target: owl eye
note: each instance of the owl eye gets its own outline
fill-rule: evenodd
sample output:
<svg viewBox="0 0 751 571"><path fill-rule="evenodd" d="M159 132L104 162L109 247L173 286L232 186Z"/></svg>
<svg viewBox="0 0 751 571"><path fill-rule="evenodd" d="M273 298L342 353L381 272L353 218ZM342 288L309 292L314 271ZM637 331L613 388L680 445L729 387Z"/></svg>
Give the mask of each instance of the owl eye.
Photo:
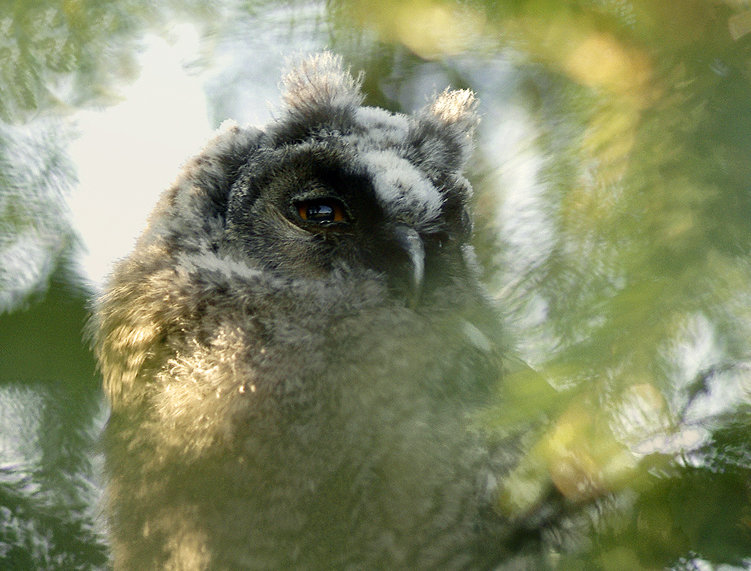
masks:
<svg viewBox="0 0 751 571"><path fill-rule="evenodd" d="M322 198L318 199L314 199L298 201L294 205L299 216L303 221L324 226L345 223L349 221L344 205L338 200L334 198Z"/></svg>

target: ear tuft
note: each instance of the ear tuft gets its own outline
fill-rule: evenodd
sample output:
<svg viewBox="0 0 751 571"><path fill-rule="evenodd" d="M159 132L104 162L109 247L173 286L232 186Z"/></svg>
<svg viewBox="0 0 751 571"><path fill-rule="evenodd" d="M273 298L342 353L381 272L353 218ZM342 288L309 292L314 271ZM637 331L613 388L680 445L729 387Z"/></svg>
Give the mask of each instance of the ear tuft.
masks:
<svg viewBox="0 0 751 571"><path fill-rule="evenodd" d="M429 107L427 110L442 122L448 125L454 125L460 130L464 131L471 136L479 122L479 118L476 112L477 102L475 95L472 91L467 89L457 90L446 89L441 93Z"/></svg>
<svg viewBox="0 0 751 571"><path fill-rule="evenodd" d="M360 90L362 82L362 73L354 78L348 70L343 67L342 58L329 52L322 52L308 57L296 63L282 80L283 96L284 101L291 110L304 112L317 108L353 108L359 106L364 98Z"/></svg>
<svg viewBox="0 0 751 571"><path fill-rule="evenodd" d="M469 90L456 90L446 89L418 114L419 122L412 128L411 137L413 161L423 166L425 172L444 173L459 173L466 166L474 145L474 134L480 118L476 112L477 101L473 92Z"/></svg>

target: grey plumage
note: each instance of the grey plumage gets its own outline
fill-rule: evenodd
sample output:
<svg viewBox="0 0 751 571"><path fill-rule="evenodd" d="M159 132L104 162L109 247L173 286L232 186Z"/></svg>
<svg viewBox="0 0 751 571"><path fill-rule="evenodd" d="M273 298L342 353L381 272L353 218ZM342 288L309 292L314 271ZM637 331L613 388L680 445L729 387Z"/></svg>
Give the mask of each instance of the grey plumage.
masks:
<svg viewBox="0 0 751 571"><path fill-rule="evenodd" d="M133 253L117 265L94 315L96 349L112 411L105 435L108 500L106 511L117 569L162 568L483 568L495 560L501 547L483 520L487 456L470 417L489 397L501 375L498 321L478 282L470 244L469 184L462 174L471 149L476 118L474 96L468 91L445 91L428 107L409 117L363 106L359 79L351 76L336 57L325 53L302 61L284 80L285 109L279 119L262 130L226 125L200 154L187 163L175 185L164 193Z"/></svg>

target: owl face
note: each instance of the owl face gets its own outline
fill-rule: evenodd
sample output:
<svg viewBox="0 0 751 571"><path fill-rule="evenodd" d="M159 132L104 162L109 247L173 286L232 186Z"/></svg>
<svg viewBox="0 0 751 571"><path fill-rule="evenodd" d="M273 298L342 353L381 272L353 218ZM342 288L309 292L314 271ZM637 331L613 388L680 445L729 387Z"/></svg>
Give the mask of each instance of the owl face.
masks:
<svg viewBox="0 0 751 571"><path fill-rule="evenodd" d="M368 275L386 280L391 292L414 306L424 291L467 272L466 243L472 231L467 207L471 189L461 174L475 121L471 96L466 92L445 92L432 106L413 117L362 106L358 83L342 72L336 59L323 55L314 66L297 70L286 79L288 114L259 137L258 146L249 155L231 189L226 216L226 229L219 250L235 259L283 277L325 279L333 274Z"/></svg>

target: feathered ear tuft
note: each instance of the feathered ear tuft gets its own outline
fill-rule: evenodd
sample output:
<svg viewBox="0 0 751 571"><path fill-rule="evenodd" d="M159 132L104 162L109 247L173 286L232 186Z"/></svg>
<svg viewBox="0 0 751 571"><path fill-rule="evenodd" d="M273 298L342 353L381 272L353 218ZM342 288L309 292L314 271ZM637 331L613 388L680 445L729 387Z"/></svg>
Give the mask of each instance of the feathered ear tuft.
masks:
<svg viewBox="0 0 751 571"><path fill-rule="evenodd" d="M324 52L310 56L294 65L282 80L283 99L291 111L308 112L312 109L321 108L353 108L359 106L364 98L360 90L362 82L362 73L355 77L350 74L349 69L344 68L341 57L328 52Z"/></svg>
<svg viewBox="0 0 751 571"><path fill-rule="evenodd" d="M445 89L428 108L429 112L445 124L455 126L460 130L471 136L472 136L479 122L479 118L476 112L477 105L477 101L473 92L467 89L457 90Z"/></svg>
<svg viewBox="0 0 751 571"><path fill-rule="evenodd" d="M458 173L464 168L473 150L475 130L479 123L479 117L476 111L477 101L473 92L469 90L456 90L446 89L418 114L419 121L412 127L411 136L412 160L423 167L428 172L438 176L442 173Z"/></svg>

